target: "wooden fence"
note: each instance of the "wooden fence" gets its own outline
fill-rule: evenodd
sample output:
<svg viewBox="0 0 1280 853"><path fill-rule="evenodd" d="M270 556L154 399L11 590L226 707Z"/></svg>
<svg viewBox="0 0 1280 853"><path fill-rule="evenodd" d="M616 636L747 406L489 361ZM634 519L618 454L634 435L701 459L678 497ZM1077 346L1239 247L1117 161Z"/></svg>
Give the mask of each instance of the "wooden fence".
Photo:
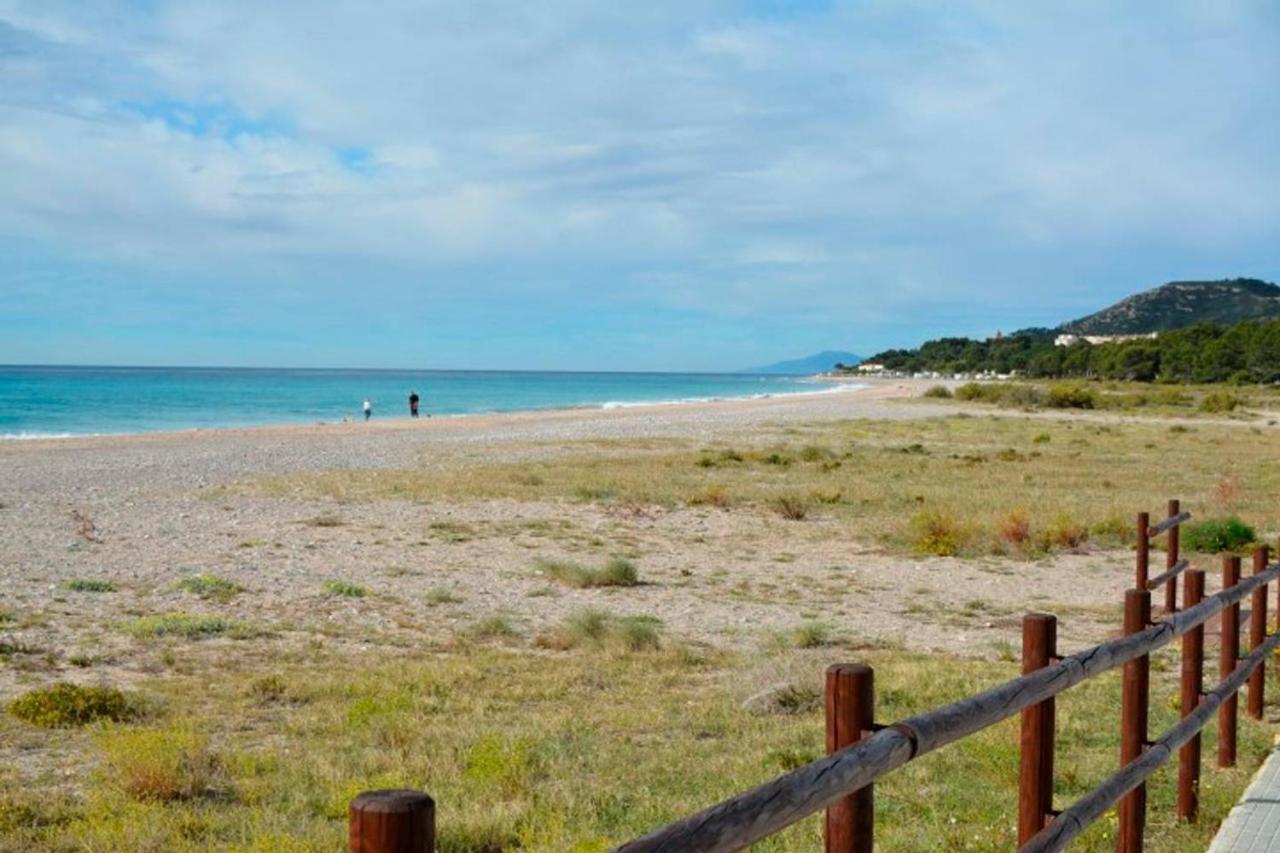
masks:
<svg viewBox="0 0 1280 853"><path fill-rule="evenodd" d="M1266 632L1267 585L1280 577L1280 565L1269 564L1266 546L1254 551L1251 576L1241 579L1239 556L1223 557L1223 590L1205 598L1203 571L1191 569L1180 553L1179 526L1191 517L1170 500L1167 517L1152 526L1148 513L1138 515L1135 587L1125 593L1123 636L1066 657L1057 656L1055 616L1029 613L1022 622L1022 676L981 693L885 726L874 721L874 670L856 663L831 666L826 677L827 755L753 789L620 846L615 853L739 850L826 808L825 841L827 853L871 853L874 839L874 782L889 772L932 751L1021 713L1018 819L1018 849L1024 853L1060 850L1118 803L1117 851L1133 853L1143 850L1146 809L1145 781L1178 752L1178 818L1196 820L1201 760L1200 731L1217 712L1219 729L1218 766L1235 765L1237 694L1247 683L1249 716L1262 719L1266 660L1280 645L1280 594L1277 600L1277 633ZM1055 812L1052 801L1055 742L1055 697L1078 683L1123 666L1119 770L1065 810ZM364 793L351 804L349 826L352 853L434 850L434 805L428 796L409 790ZM1148 739L1149 655L1181 637L1180 722L1153 741ZM1203 690L1204 623L1221 614L1219 684ZM1151 539L1166 535L1166 571L1149 578ZM1241 659L1239 650L1240 602L1250 597L1249 653ZM1151 594L1165 590L1161 619L1152 621ZM1178 578L1185 579L1182 607L1177 607Z"/></svg>

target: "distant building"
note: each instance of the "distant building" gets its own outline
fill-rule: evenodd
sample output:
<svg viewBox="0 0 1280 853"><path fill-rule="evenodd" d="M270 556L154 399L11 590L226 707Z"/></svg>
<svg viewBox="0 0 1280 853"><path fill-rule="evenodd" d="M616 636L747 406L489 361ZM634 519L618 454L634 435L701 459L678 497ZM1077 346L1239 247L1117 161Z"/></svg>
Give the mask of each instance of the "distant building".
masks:
<svg viewBox="0 0 1280 853"><path fill-rule="evenodd" d="M1067 333L1058 335L1055 339L1054 344L1059 347L1069 347L1081 341L1094 345L1109 343L1116 343L1144 339L1156 339L1158 335L1157 331L1146 334L1096 335L1079 335Z"/></svg>
<svg viewBox="0 0 1280 853"><path fill-rule="evenodd" d="M885 366L881 363L869 362L865 362L857 366L857 370L862 373L877 373L885 371Z"/></svg>

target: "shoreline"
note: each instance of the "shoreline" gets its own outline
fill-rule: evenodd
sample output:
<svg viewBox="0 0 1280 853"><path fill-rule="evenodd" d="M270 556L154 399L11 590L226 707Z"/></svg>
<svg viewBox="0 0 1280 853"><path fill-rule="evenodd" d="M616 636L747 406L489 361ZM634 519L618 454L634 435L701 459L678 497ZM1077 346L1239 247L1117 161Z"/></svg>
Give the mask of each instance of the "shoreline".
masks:
<svg viewBox="0 0 1280 853"><path fill-rule="evenodd" d="M598 404L500 411L488 411L446 414L416 418L405 416L374 418L367 422L355 417L331 421L289 422L108 433L8 435L0 436L0 449L98 446L199 437L263 437L299 435L350 435L360 431L377 433L427 431L452 426L488 427L508 423L575 418L597 419L602 417L680 412L692 413L741 410L771 403L794 402L848 395L866 399L909 398L920 394L913 380L861 380L844 382L813 390L732 397L630 402L608 401Z"/></svg>

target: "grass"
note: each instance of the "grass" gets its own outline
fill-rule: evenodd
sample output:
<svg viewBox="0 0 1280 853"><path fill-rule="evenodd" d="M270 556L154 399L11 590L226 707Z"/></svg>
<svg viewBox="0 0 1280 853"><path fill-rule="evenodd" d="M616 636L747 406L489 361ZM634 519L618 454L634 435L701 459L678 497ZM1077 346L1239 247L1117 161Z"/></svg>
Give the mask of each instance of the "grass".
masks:
<svg viewBox="0 0 1280 853"><path fill-rule="evenodd" d="M741 701L774 683L777 669L799 673L798 695L815 696L830 653L785 651L772 656L715 654L698 659L664 653L615 655L585 643L554 655L475 646L462 653L416 653L376 666L319 654L271 662L298 694L294 703L263 703L245 693L243 671L224 661L217 677L152 678L144 689L165 695L167 717L143 728L117 727L101 732L30 733L27 743L71 746L67 759L82 769L80 792L52 788L34 793L17 775L0 774L0 824L12 849L293 850L341 848L347 803L362 789L405 786L427 790L438 802L440 850L602 850L799 766L824 752L822 703L805 700L784 713L752 713ZM1017 717L901 767L877 783L877 839L885 850L1012 850L1016 823ZM1175 773L1162 769L1149 785L1148 845L1161 851L1202 851L1269 746L1269 728L1241 716L1239 768L1215 768L1216 725L1205 730L1201 821L1181 826L1174 819ZM1017 662L969 660L873 648L855 656L876 669L878 721L891 722L1016 676ZM1115 769L1120 679L1117 671L1074 688L1058 700L1057 803L1069 804ZM1176 720L1177 667L1167 655L1152 672L1151 732L1161 732ZM768 852L821 848L821 815L815 815L752 849ZM1113 849L1114 814L1087 831L1072 849L1100 851ZM634 701L641 683L646 701Z"/></svg>
<svg viewBox="0 0 1280 853"><path fill-rule="evenodd" d="M428 591L425 596L426 603L430 606L436 606L461 603L466 599L451 590L441 587L437 587Z"/></svg>
<svg viewBox="0 0 1280 853"><path fill-rule="evenodd" d="M1241 552L1256 541L1257 535L1254 529L1235 516L1226 518L1195 520L1185 523L1181 529L1181 543L1186 550L1193 553Z"/></svg>
<svg viewBox="0 0 1280 853"><path fill-rule="evenodd" d="M362 598L367 596L369 591L366 587L352 582L336 580L328 580L324 585L323 589L326 594L336 597L355 598Z"/></svg>
<svg viewBox="0 0 1280 853"><path fill-rule="evenodd" d="M243 591L242 587L234 582L211 574L202 574L184 578L176 584L176 589L196 595L204 599L211 599L225 602L231 599Z"/></svg>
<svg viewBox="0 0 1280 853"><path fill-rule="evenodd" d="M601 567L591 568L570 560L548 559L539 560L536 565L537 569L546 576L569 586L580 588L615 587L628 587L640 584L637 567L632 562L624 558L613 558Z"/></svg>
<svg viewBox="0 0 1280 853"><path fill-rule="evenodd" d="M8 710L15 717L33 725L45 728L74 728L100 721L117 722L136 719L141 713L141 706L137 698L112 688L59 683L50 686L29 691L11 703Z"/></svg>
<svg viewBox="0 0 1280 853"><path fill-rule="evenodd" d="M201 640L225 635L240 639L251 637L256 633L247 624L217 616L172 613L142 617L123 624L123 631L139 639L145 639L165 637L178 637L191 640Z"/></svg>
<svg viewBox="0 0 1280 853"><path fill-rule="evenodd" d="M94 579L71 579L63 584L63 588L69 591L78 592L88 592L95 593L112 592L116 590L115 584L109 581Z"/></svg>
<svg viewBox="0 0 1280 853"><path fill-rule="evenodd" d="M571 614L563 620L561 624L537 637L535 641L539 647L563 651L584 646L608 647L627 652L635 652L655 650L661 647L661 621L652 616L629 616L619 617L599 609L587 608Z"/></svg>
<svg viewBox="0 0 1280 853"><path fill-rule="evenodd" d="M1034 558L1043 542L1052 551L1091 546L1120 547L1129 544L1131 520L1117 526L1112 521L1177 496L1196 517L1234 514L1261 531L1275 523L1269 497L1280 491L1280 469L1271 464L1275 437L1269 428L1259 431L1205 421L1190 432L1174 432L1160 423L1103 424L1087 413L1056 422L1006 413L989 417L944 417L913 421L856 421L802 425L781 441L766 438L761 446L733 450L741 460L721 462L715 452L674 442L620 443L604 455L596 448L574 445L544 461L501 462L438 470L308 473L257 479L236 488L246 492L364 501L387 498L459 501L500 498L522 501L577 501L582 487L607 485L604 504L625 506L710 504L734 513L773 514L775 500L801 495L840 495L822 513L847 534L900 554L922 550L915 516L927 512L955 523L938 548L965 557L1011 552L1000 531L1002 520L1015 509L1023 512L1036 547L1011 551ZM1226 476L1238 478L1240 495L1226 513L1215 487ZM1083 530L1083 538L1071 545L1072 536L1038 537L1065 518ZM804 449L813 446L828 449L837 460L805 461ZM1153 492L1152 471L1160 471L1159 493ZM714 466L697 465L700 458L712 458ZM791 464L773 464L773 455Z"/></svg>

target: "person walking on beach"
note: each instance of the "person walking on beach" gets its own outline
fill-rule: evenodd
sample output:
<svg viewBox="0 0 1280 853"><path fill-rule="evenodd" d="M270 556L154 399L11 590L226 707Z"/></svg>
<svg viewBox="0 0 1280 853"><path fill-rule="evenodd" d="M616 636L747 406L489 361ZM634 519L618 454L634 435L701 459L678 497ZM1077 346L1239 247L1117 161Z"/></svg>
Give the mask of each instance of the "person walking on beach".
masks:
<svg viewBox="0 0 1280 853"><path fill-rule="evenodd" d="M370 419L372 412L372 405L370 399L365 399L363 402L363 411L365 422Z"/></svg>
<svg viewBox="0 0 1280 853"><path fill-rule="evenodd" d="M419 417L419 397L415 391L411 391L408 399L410 411L413 418Z"/></svg>

